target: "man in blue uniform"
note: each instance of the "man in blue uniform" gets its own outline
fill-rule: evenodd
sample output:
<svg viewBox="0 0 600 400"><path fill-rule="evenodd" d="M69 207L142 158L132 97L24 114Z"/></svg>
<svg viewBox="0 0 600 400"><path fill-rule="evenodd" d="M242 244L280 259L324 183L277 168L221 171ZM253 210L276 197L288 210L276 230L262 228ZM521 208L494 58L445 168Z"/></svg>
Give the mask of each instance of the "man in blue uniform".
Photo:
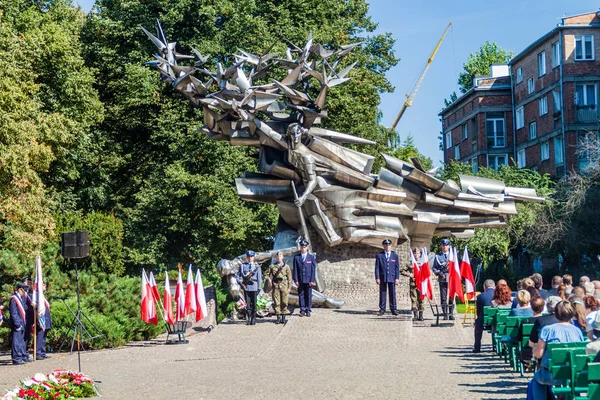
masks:
<svg viewBox="0 0 600 400"><path fill-rule="evenodd" d="M300 306L300 316L302 317L306 316L310 318L312 310L312 287L316 285L316 269L317 265L315 257L308 253L308 242L305 240L300 240L300 254L295 255L293 261L293 279L298 289L298 294Z"/></svg>
<svg viewBox="0 0 600 400"><path fill-rule="evenodd" d="M31 278L28 276L22 280L22 283L28 287L24 292L23 300L26 305L26 321L24 337L27 354L28 354L28 348L29 348L33 331L33 325L35 317L34 314L34 307L33 307L30 289L31 289Z"/></svg>
<svg viewBox="0 0 600 400"><path fill-rule="evenodd" d="M438 278L440 294L440 301L443 313L444 313L444 320L454 320L453 312L454 304L454 299L449 299L450 307L448 312L448 277L449 273L448 266L448 262L451 249L449 239L445 238L441 240L441 246L442 252L436 255L432 267L432 271Z"/></svg>
<svg viewBox="0 0 600 400"><path fill-rule="evenodd" d="M30 287L23 283L17 283L17 289L11 297L9 310L12 324L11 323L12 335L11 352L13 364L20 365L30 361L27 351L25 339L26 319L27 305L24 300L25 296L25 291Z"/></svg>
<svg viewBox="0 0 600 400"><path fill-rule="evenodd" d="M50 306L47 300L44 299L46 310L44 317L44 327L39 320L37 324L36 341L36 359L47 359L51 357L46 354L46 345L48 330L50 330L52 326L52 321L50 313ZM46 290L46 286L47 285L43 284L43 289L45 293Z"/></svg>
<svg viewBox="0 0 600 400"><path fill-rule="evenodd" d="M247 314L247 325L255 325L256 311L256 301L258 292L259 292L262 281L262 273L260 265L254 261L255 257L255 251L249 250L246 254L247 261L242 264L237 274L237 280L241 287L243 288L246 300Z"/></svg>
<svg viewBox="0 0 600 400"><path fill-rule="evenodd" d="M473 352L478 354L481 350L481 343L484 325L484 314L483 308L486 306L491 306L491 302L494 296L495 288L495 284L493 280L489 279L484 282L484 292L477 296L476 303L476 316L474 332L475 338L474 343L474 347Z"/></svg>
<svg viewBox="0 0 600 400"><path fill-rule="evenodd" d="M387 239L382 242L383 246L383 251L377 254L375 266L375 276L376 282L379 286L380 290L379 295L379 311L378 315L384 315L386 308L386 298L387 292L389 292L390 308L393 315L398 315L396 299L396 288L395 288L399 281L400 267L398 254L391 250L391 240Z"/></svg>

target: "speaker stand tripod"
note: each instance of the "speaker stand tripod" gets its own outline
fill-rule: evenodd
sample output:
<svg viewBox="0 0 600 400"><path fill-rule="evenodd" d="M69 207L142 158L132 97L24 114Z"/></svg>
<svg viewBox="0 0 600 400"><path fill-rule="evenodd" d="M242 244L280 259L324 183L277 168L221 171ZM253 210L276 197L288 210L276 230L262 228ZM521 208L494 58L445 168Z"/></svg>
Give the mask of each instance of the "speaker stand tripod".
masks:
<svg viewBox="0 0 600 400"><path fill-rule="evenodd" d="M75 313L64 300L63 298L62 301L74 318L67 335L69 337L72 329L73 333L70 352L72 354L76 342L77 344L78 362L79 372L81 372L81 368L80 351L83 346L83 343L103 336L108 346L113 348L113 346L105 335L101 333L97 327L89 318L81 308L80 303L79 278L77 263L74 263L76 274L77 311ZM82 318L84 318L91 326L95 331L96 335L94 337L83 323ZM64 339L59 348L59 353L64 345Z"/></svg>

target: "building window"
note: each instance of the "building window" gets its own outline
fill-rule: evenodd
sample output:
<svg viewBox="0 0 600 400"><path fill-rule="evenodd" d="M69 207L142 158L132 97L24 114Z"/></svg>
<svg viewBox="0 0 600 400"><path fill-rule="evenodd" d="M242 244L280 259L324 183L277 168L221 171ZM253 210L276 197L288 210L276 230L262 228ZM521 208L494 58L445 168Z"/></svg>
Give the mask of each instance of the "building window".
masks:
<svg viewBox="0 0 600 400"><path fill-rule="evenodd" d="M517 84L522 82L523 80L523 74L522 67L518 67L516 71L516 82Z"/></svg>
<svg viewBox="0 0 600 400"><path fill-rule="evenodd" d="M462 127L462 139L467 139L468 137L468 123L465 123Z"/></svg>
<svg viewBox="0 0 600 400"><path fill-rule="evenodd" d="M460 160L460 146L458 145L457 144L454 148L454 156L455 160Z"/></svg>
<svg viewBox="0 0 600 400"><path fill-rule="evenodd" d="M477 157L475 157L471 159L471 164L472 172L476 174L477 172L478 174L478 161Z"/></svg>
<svg viewBox="0 0 600 400"><path fill-rule="evenodd" d="M528 82L528 94L530 94L534 92L535 90L535 85L534 80L533 78L529 78L527 84Z"/></svg>
<svg viewBox="0 0 600 400"><path fill-rule="evenodd" d="M503 113L488 113L486 119L487 143L487 148L498 148L505 147L506 145L504 122L504 118Z"/></svg>
<svg viewBox="0 0 600 400"><path fill-rule="evenodd" d="M549 158L549 143L550 142L546 141L542 143L541 143L540 147L541 159L542 161L550 159Z"/></svg>
<svg viewBox="0 0 600 400"><path fill-rule="evenodd" d="M538 101L539 109L539 115L542 116L547 114L548 113L548 109L547 96L543 96L545 97L541 97Z"/></svg>
<svg viewBox="0 0 600 400"><path fill-rule="evenodd" d="M555 164L561 164L564 162L563 149L563 142L562 137L555 137L554 140L554 148L555 160Z"/></svg>
<svg viewBox="0 0 600 400"><path fill-rule="evenodd" d="M595 109L597 104L596 97L596 84L576 84L575 99L576 108L579 109L585 108L586 109Z"/></svg>
<svg viewBox="0 0 600 400"><path fill-rule="evenodd" d="M552 44L552 68L554 68L560 65L561 61L561 57L560 44L559 42L556 42Z"/></svg>
<svg viewBox="0 0 600 400"><path fill-rule="evenodd" d="M575 36L575 60L581 61L586 60L594 60L594 54L593 35Z"/></svg>
<svg viewBox="0 0 600 400"><path fill-rule="evenodd" d="M508 157L504 154L505 155L488 155L488 167L493 169L497 171L501 165L507 165L507 161Z"/></svg>
<svg viewBox="0 0 600 400"><path fill-rule="evenodd" d="M452 141L451 130L450 132L446 132L445 137L445 143L446 149L448 149L452 147Z"/></svg>
<svg viewBox="0 0 600 400"><path fill-rule="evenodd" d="M546 62L545 51L544 51L538 54L538 76L540 76L540 77L546 74Z"/></svg>
<svg viewBox="0 0 600 400"><path fill-rule="evenodd" d="M532 140L536 138L537 136L537 129L536 122L531 122L529 125L529 140Z"/></svg>
<svg viewBox="0 0 600 400"><path fill-rule="evenodd" d="M518 168L522 168L526 167L526 153L525 149L522 149L517 152L517 164Z"/></svg>
<svg viewBox="0 0 600 400"><path fill-rule="evenodd" d="M516 129L520 129L524 127L524 112L523 107L520 107L516 109Z"/></svg>
<svg viewBox="0 0 600 400"><path fill-rule="evenodd" d="M560 117L562 106L561 108L561 103L560 90L556 89L552 91L553 105L553 116L556 118Z"/></svg>

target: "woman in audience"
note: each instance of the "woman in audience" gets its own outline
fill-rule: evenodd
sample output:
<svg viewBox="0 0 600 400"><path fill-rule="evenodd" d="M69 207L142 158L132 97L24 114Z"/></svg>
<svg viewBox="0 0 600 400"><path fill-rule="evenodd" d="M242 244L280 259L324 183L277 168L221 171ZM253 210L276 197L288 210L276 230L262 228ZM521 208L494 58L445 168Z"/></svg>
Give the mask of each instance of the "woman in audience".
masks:
<svg viewBox="0 0 600 400"><path fill-rule="evenodd" d="M557 289L557 296L561 298L563 301L566 300L567 300L566 290L566 286L564 285L559 285Z"/></svg>
<svg viewBox="0 0 600 400"><path fill-rule="evenodd" d="M586 324L589 330L590 325L595 318L600 307L600 301L595 296L591 295L585 295L583 301L585 307L586 315Z"/></svg>
<svg viewBox="0 0 600 400"><path fill-rule="evenodd" d="M505 284L499 284L495 290L494 297L491 302L491 306L494 308L511 308L512 304L511 289Z"/></svg>
<svg viewBox="0 0 600 400"><path fill-rule="evenodd" d="M521 290L517 292L516 298L518 302L518 307L512 309L509 315L512 316L523 316L532 317L533 313L532 309L530 305L530 299L531 297L529 292L525 290Z"/></svg>
<svg viewBox="0 0 600 400"><path fill-rule="evenodd" d="M534 348L533 353L536 358L541 359L541 367L535 374L528 387L528 399L539 400L545 400L548 393L554 383L551 372L548 369L548 352L546 352L546 344L557 342L561 343L576 342L580 342L584 340L581 330L571 324L571 320L577 315L572 303L566 301L562 301L555 307L555 315L559 323L557 323L543 327L539 335L539 339Z"/></svg>
<svg viewBox="0 0 600 400"><path fill-rule="evenodd" d="M585 307L582 298L577 296L572 296L569 301L570 301L575 311L575 314L573 320L573 325L577 327L583 331L583 332L587 332L586 313Z"/></svg>
<svg viewBox="0 0 600 400"><path fill-rule="evenodd" d="M600 335L600 313L596 313L595 317L588 325L590 329L587 336L592 341L586 345L586 354L598 354L600 351Z"/></svg>

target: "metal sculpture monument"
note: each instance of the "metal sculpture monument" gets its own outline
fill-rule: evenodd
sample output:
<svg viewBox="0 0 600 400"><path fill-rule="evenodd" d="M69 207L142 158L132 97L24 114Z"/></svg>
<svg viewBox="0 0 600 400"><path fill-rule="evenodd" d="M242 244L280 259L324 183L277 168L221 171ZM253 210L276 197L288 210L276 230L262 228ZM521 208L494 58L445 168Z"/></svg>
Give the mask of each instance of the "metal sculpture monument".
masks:
<svg viewBox="0 0 600 400"><path fill-rule="evenodd" d="M359 243L379 248L383 239L389 239L398 244L410 240L412 247L428 246L435 235L465 238L472 236L475 228L494 228L504 226L508 217L517 213L515 203L521 201L542 201L534 189L505 187L504 182L471 176L460 176L460 182L443 181L424 170L416 160L411 163L383 154L386 166L376 175L371 173L375 157L344 147L343 143L376 144L358 137L317 127L327 115L325 108L328 90L348 80L348 75L355 64L345 65L342 58L361 43L347 45L335 50L313 43L310 33L304 48L288 48L285 57L278 58L276 52L259 56L242 51L234 55L234 64L226 68L218 62L215 72L206 68L207 58L193 48L194 56L182 55L175 51L176 43L167 41L159 25L156 36L142 28L158 49L155 60L148 63L159 70L162 79L168 82L195 106L203 109L204 125L200 130L213 139L227 141L234 146L252 146L259 149L259 173L247 173L235 181L238 194L244 200L276 204L285 224L306 237L308 225L314 230L327 247L346 243ZM283 227L276 237L276 248L291 247L297 236L277 242L283 233ZM194 60L193 65L179 65L179 60ZM283 76L282 80L266 79L271 76ZM315 86L319 95L313 99L308 92L316 93Z"/></svg>

